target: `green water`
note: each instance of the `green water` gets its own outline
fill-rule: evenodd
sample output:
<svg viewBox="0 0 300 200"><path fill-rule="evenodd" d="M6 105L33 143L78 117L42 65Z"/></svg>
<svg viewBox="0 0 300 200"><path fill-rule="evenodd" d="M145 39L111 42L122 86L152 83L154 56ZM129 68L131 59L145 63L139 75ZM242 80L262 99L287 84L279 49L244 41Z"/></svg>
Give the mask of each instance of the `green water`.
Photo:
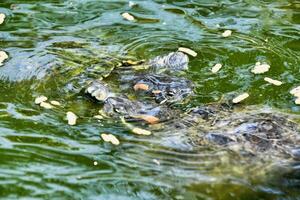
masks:
<svg viewBox="0 0 300 200"><path fill-rule="evenodd" d="M300 114L300 106L295 105L294 98L288 91L293 88L300 85L300 2L296 0L276 0L272 1L246 0L217 1L201 0L156 0L134 1L138 4L131 8L128 1L108 0L0 0L0 12L6 14L7 18L0 28L0 49L9 53L9 59L0 69L0 199L191 199L300 199L300 163L272 171L272 163L258 164L252 161L247 162L225 151L206 149L199 152L185 150L176 146L171 137L158 134L146 137L133 135L118 121L110 120L97 121L91 117L97 114L99 106L80 95L83 79L100 77L108 73L116 62L123 56L139 59L149 59L155 56L177 50L181 46L191 48L199 54L195 59L191 57L188 72L183 75L195 83L195 94L187 106L193 106L231 98L236 95L246 91L251 95L243 104L273 107L288 113ZM60 101L63 106L50 110L46 110L34 104L35 96L44 95L51 99ZM257 61L269 63L272 69L262 75L255 75L250 72L253 66ZM120 139L121 144L116 147L99 139L102 132L112 133ZM65 119L65 113L70 110L80 117L76 126L69 126ZM266 76L283 81L283 85L278 87L268 84L262 79ZM133 22L124 20L120 14L124 12L129 12L138 19ZM222 63L223 67L218 74L211 74L211 67L217 63ZM232 36L224 39L221 35L225 29L233 30ZM111 87L118 88L118 79L110 78Z"/></svg>

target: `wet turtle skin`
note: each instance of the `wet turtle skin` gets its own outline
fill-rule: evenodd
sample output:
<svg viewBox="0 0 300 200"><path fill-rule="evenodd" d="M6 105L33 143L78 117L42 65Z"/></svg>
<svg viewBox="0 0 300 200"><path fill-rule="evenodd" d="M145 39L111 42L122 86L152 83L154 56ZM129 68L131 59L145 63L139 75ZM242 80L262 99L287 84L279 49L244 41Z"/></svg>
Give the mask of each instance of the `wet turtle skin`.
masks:
<svg viewBox="0 0 300 200"><path fill-rule="evenodd" d="M106 100L104 104L103 111L107 114L112 115L116 115L116 114L127 117L137 114L142 108L142 105L138 102L134 102L129 100L129 99L122 97L111 97Z"/></svg>
<svg viewBox="0 0 300 200"><path fill-rule="evenodd" d="M88 85L85 91L85 95L86 94L93 99L94 99L99 102L105 102L109 96L112 96L112 94L109 90L107 86L105 84L98 80L94 80Z"/></svg>
<svg viewBox="0 0 300 200"><path fill-rule="evenodd" d="M288 155L293 157L299 159L300 139L298 135L299 130L298 124L294 123L283 116L269 113L259 113L251 112L247 113L235 112L229 105L215 105L198 107L191 109L187 114L178 115L178 111L173 110L166 106L157 106L129 100L127 97L117 97L111 93L105 84L100 81L93 81L86 90L86 93L97 100L103 103L103 110L107 115L115 117L123 116L130 121L138 121L141 119L137 116L153 116L158 118L160 122L166 121L165 125L165 129L181 132L190 142L195 147L204 145L225 147L229 149L233 147L244 155L255 155L267 152L273 155Z"/></svg>
<svg viewBox="0 0 300 200"><path fill-rule="evenodd" d="M121 75L120 80L124 82L124 83L120 85L124 88L128 82L134 82L134 85L130 85L131 88L138 84L143 84L150 88L143 92L149 96L154 97L155 101L160 104L167 102L179 102L185 99L193 93L193 86L192 82L186 79L178 77L174 77L165 75L154 74L138 75L133 75L133 71L124 71L124 69L119 70L115 69ZM172 71L176 71L183 70L187 69L189 60L187 55L181 52L172 52L166 55L156 57L148 62L151 67L162 69L166 68ZM86 87L85 93L97 101L102 102L111 94L106 87L103 82L98 81L94 81ZM144 61L140 62L136 61L124 61L122 64L126 66L144 63Z"/></svg>
<svg viewBox="0 0 300 200"><path fill-rule="evenodd" d="M140 110L141 106L139 102L133 102L128 99L129 98L120 97L116 97L116 95L112 92L110 90L102 81L96 80L95 80L88 85L85 91L86 96L87 96L93 99L98 102L102 103L104 105L103 108L106 114L112 115L114 113L118 113L126 116L130 116L131 114L135 113L136 110Z"/></svg>
<svg viewBox="0 0 300 200"><path fill-rule="evenodd" d="M183 78L174 77L159 75L151 74L153 75L146 75L138 77L137 77L133 87L140 85L145 85L147 89L136 89L138 93L139 92L143 92L147 95L154 97L155 101L160 104L167 102L179 102L183 100L192 94L193 94L193 87L192 82L188 80Z"/></svg>
<svg viewBox="0 0 300 200"><path fill-rule="evenodd" d="M174 71L179 71L186 70L188 69L188 65L189 59L187 55L181 52L172 52L168 54L163 56L158 56L151 60L149 62L150 67L155 71L159 71L163 69Z"/></svg>
<svg viewBox="0 0 300 200"><path fill-rule="evenodd" d="M233 116L227 120L227 122L220 124L219 122L215 124L215 127L222 129L223 126L232 127L225 133L235 139L239 143L243 143L247 146L250 151L255 152L260 152L271 151L275 150L284 153L289 153L287 147L296 147L298 143L299 145L300 139L297 135L298 131L298 125L286 119L285 117L274 114L267 114L261 113L257 114L241 116Z"/></svg>
<svg viewBox="0 0 300 200"><path fill-rule="evenodd" d="M195 146L212 145L237 150L243 154L254 155L263 154L269 151L269 155L284 155L299 159L300 142L299 125L291 120L282 113L264 113L263 111L251 110L248 112L235 111L229 107L225 108L220 106L205 106L196 108L188 113L179 123L186 123L192 130L185 133L189 139L190 143ZM184 125L179 128L182 130Z"/></svg>
<svg viewBox="0 0 300 200"><path fill-rule="evenodd" d="M148 104L144 104L138 101L134 101L130 100L125 96L117 96L109 90L109 89L103 82L99 81L93 81L88 85L86 91L85 89L85 94L90 98L94 99L94 100L103 104L103 110L105 114L117 118L122 116L131 121L137 121L143 118L139 116L151 116L156 117L160 121L165 121L171 118L174 112L166 106L160 106Z"/></svg>
<svg viewBox="0 0 300 200"><path fill-rule="evenodd" d="M144 84L146 89L137 90L138 94L142 92L153 97L158 104L149 103L145 104L138 101L129 100L126 96L118 96L111 93L104 83L97 81L92 83L87 87L86 94L103 103L103 111L110 116L124 116L128 119L137 119L136 116L145 115L154 116L160 119L160 122L166 121L163 129L158 130L165 132L179 132L187 139L193 148L206 145L210 146L226 148L237 151L244 155L262 155L268 152L271 155L286 155L299 159L300 144L298 124L292 122L280 114L265 113L253 111L249 112L237 112L229 105L214 105L202 106L192 109L187 113L180 114L180 111L172 109L167 106L159 105L165 102L182 101L192 93L192 83L182 78L175 77L158 74L149 74L145 75L130 75L133 80L133 89L136 84ZM157 57L149 61L150 66L156 69L165 68L175 70L183 70L187 68L188 59L186 55L180 52L174 52L165 56Z"/></svg>

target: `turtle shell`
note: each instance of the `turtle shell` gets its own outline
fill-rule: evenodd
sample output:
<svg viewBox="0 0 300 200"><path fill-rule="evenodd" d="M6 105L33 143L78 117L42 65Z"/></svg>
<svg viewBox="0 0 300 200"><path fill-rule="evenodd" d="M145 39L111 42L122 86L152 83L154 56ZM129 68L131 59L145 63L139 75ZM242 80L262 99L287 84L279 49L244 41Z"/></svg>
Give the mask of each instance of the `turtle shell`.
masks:
<svg viewBox="0 0 300 200"><path fill-rule="evenodd" d="M171 71L179 71L186 70L188 69L188 65L189 59L187 55L181 52L173 52L163 56L158 56L153 59L149 61L149 65L155 70L167 69Z"/></svg>

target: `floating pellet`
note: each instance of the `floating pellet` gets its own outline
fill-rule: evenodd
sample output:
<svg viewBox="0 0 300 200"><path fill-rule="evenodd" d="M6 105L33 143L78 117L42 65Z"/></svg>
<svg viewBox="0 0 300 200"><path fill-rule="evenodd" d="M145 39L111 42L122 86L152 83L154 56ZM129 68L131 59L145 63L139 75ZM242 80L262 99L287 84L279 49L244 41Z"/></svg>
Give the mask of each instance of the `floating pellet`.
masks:
<svg viewBox="0 0 300 200"><path fill-rule="evenodd" d="M100 120L104 119L103 118L103 116L99 115L95 115L94 118Z"/></svg>
<svg viewBox="0 0 300 200"><path fill-rule="evenodd" d="M140 135L151 135L151 131L150 131L143 129L135 127L132 129L133 134L134 133Z"/></svg>
<svg viewBox="0 0 300 200"><path fill-rule="evenodd" d="M155 164L160 165L160 162L156 159L151 160L155 163Z"/></svg>
<svg viewBox="0 0 300 200"><path fill-rule="evenodd" d="M52 105L46 102L42 102L41 101L40 106L46 109L51 109L54 107Z"/></svg>
<svg viewBox="0 0 300 200"><path fill-rule="evenodd" d="M293 96L300 98L300 91L298 91L292 95L295 95Z"/></svg>
<svg viewBox="0 0 300 200"><path fill-rule="evenodd" d="M122 16L123 18L129 21L134 21L135 19L133 16L128 13L123 13Z"/></svg>
<svg viewBox="0 0 300 200"><path fill-rule="evenodd" d="M46 101L49 99L45 96L40 96L35 99L35 104L41 104L41 103Z"/></svg>
<svg viewBox="0 0 300 200"><path fill-rule="evenodd" d="M265 81L274 85L278 86L282 85L282 82L277 80L272 79L267 77L264 78Z"/></svg>
<svg viewBox="0 0 300 200"><path fill-rule="evenodd" d="M257 74L261 74L266 72L269 71L270 67L270 65L266 64L267 63L261 64L256 63L256 64L252 70L251 71L252 73Z"/></svg>
<svg viewBox="0 0 300 200"><path fill-rule="evenodd" d="M60 106L61 105L60 102L53 100L49 102L51 103L50 104L57 106Z"/></svg>
<svg viewBox="0 0 300 200"><path fill-rule="evenodd" d="M139 135L150 135L152 134L151 131L150 131L136 127L135 127L132 125L126 122L124 117L122 117L124 116L120 117L121 121L125 126L131 130L131 132L132 132Z"/></svg>
<svg viewBox="0 0 300 200"><path fill-rule="evenodd" d="M192 56L195 57L197 56L197 53L194 51L188 48L183 47L179 47L178 50L179 51L180 51L187 54Z"/></svg>
<svg viewBox="0 0 300 200"><path fill-rule="evenodd" d="M249 94L248 93L244 93L236 97L231 101L234 103L238 103L244 100L249 97Z"/></svg>
<svg viewBox="0 0 300 200"><path fill-rule="evenodd" d="M300 86L299 86L295 88L290 91L290 95L291 94L295 96L300 97Z"/></svg>
<svg viewBox="0 0 300 200"><path fill-rule="evenodd" d="M75 125L78 117L72 112L70 111L67 112L67 118L69 126L70 125Z"/></svg>
<svg viewBox="0 0 300 200"><path fill-rule="evenodd" d="M0 25L4 22L5 18L6 17L4 13L0 13Z"/></svg>
<svg viewBox="0 0 300 200"><path fill-rule="evenodd" d="M232 32L231 30L225 30L222 34L223 37L227 37L231 36Z"/></svg>
<svg viewBox="0 0 300 200"><path fill-rule="evenodd" d="M216 73L222 68L222 64L218 63L219 64L214 65L212 69L211 68L212 73Z"/></svg>
<svg viewBox="0 0 300 200"><path fill-rule="evenodd" d="M296 97L295 102L295 104L300 105L300 86L299 86L295 88L290 91L290 95L291 94Z"/></svg>
<svg viewBox="0 0 300 200"><path fill-rule="evenodd" d="M103 133L102 135L101 133L101 137L105 142L109 142L115 145L119 145L120 143L118 139L113 135L111 134L107 134Z"/></svg>

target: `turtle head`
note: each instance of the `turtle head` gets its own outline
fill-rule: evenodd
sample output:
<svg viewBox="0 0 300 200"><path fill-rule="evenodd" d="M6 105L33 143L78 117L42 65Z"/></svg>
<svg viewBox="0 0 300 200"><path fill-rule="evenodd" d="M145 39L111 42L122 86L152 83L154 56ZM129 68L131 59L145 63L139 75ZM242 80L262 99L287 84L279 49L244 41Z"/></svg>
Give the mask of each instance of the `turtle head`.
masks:
<svg viewBox="0 0 300 200"><path fill-rule="evenodd" d="M97 101L102 103L106 101L109 96L111 96L110 92L107 86L103 83L97 80L92 82L87 86L87 87L85 91L85 95L86 94Z"/></svg>

